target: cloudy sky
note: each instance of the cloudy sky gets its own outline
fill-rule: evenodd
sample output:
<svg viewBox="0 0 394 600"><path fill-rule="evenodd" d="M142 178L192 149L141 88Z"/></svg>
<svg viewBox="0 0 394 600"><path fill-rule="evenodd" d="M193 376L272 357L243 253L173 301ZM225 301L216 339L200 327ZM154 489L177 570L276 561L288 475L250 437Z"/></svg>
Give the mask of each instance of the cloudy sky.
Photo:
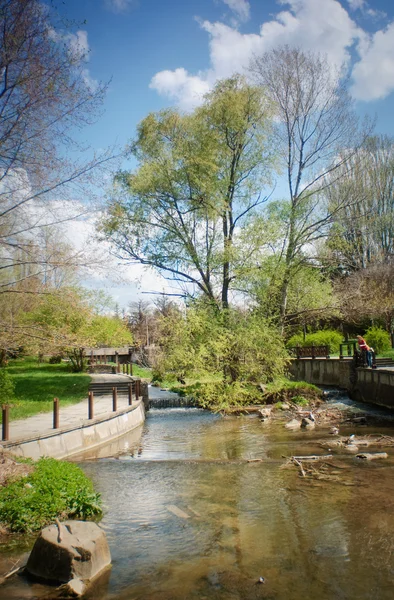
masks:
<svg viewBox="0 0 394 600"><path fill-rule="evenodd" d="M350 78L351 91L358 113L377 116L377 131L394 135L393 105L394 101L394 3L390 0L237 0L66 0L63 6L67 16L81 23L75 42L89 51L89 59L86 63L86 77L90 82L111 80L105 104L105 113L98 123L83 133L90 143L99 148L115 143L123 145L134 135L136 124L149 112L175 104L186 110L194 108L216 80L244 70L252 57L276 46L286 44L325 53L334 64L346 64Z"/></svg>

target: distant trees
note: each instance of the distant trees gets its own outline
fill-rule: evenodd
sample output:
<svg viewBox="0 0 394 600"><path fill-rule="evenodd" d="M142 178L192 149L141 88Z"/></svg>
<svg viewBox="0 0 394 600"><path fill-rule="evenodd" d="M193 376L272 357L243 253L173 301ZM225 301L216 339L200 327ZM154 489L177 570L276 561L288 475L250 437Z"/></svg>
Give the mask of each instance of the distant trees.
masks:
<svg viewBox="0 0 394 600"><path fill-rule="evenodd" d="M11 304L28 306L31 295L52 293L60 287L60 280L76 266L86 264L86 257L68 247L59 239L61 230L56 225L73 218L85 210L77 203L80 198L86 199L91 194L93 173L100 167L104 168L110 157L109 151L97 156L90 152L87 159L83 147L76 142L72 132L96 120L107 86L91 81L86 68L87 43L83 32L67 29L47 4L32 0L0 0L0 341L0 347L4 350L17 343L9 333L16 330L16 324L9 309Z"/></svg>

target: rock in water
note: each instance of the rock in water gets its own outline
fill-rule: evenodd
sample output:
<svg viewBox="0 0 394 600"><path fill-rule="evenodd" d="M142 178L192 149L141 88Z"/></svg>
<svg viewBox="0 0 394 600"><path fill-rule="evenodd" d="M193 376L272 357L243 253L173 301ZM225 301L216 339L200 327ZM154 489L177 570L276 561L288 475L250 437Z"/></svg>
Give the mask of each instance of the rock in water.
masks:
<svg viewBox="0 0 394 600"><path fill-rule="evenodd" d="M296 430L301 428L301 422L296 419L294 419L285 424L285 428L292 430Z"/></svg>
<svg viewBox="0 0 394 600"><path fill-rule="evenodd" d="M96 524L92 522L76 521L69 520L64 522L49 526L43 529L35 543L26 566L27 572L35 577L55 582L71 584L71 588L75 595L82 595L86 589L86 583L94 578L110 565L111 559L108 545L104 531Z"/></svg>

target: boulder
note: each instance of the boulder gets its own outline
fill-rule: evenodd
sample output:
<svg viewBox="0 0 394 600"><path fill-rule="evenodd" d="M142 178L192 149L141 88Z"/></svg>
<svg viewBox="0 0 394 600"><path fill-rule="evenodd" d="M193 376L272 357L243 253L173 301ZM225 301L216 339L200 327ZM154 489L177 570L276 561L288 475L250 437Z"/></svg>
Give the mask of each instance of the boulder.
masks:
<svg viewBox="0 0 394 600"><path fill-rule="evenodd" d="M303 418L302 421L302 427L306 429L314 429L315 427L315 422L308 418Z"/></svg>
<svg viewBox="0 0 394 600"><path fill-rule="evenodd" d="M285 428L292 430L297 430L301 428L301 423L299 420L295 419L292 420L285 424Z"/></svg>
<svg viewBox="0 0 394 600"><path fill-rule="evenodd" d="M68 520L45 528L41 532L30 554L26 567L27 572L31 575L41 579L68 584L71 595L82 595L86 588L86 584L110 565L111 559L108 545L104 531L96 523L90 522Z"/></svg>

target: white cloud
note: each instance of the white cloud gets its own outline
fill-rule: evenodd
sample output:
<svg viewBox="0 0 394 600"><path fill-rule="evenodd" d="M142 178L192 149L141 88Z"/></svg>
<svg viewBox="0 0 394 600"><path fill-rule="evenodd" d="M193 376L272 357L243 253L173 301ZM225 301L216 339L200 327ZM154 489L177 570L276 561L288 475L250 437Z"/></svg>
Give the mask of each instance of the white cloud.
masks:
<svg viewBox="0 0 394 600"><path fill-rule="evenodd" d="M220 22L201 21L200 26L209 34L210 60L210 68L195 75L189 73L183 68L179 68L174 71L161 71L153 77L150 87L157 90L160 94L176 100L184 108L189 109L198 104L202 96L195 92L207 91L216 80L247 69L250 61L254 55L263 53L277 46L286 44L326 54L330 62L338 66L350 60L349 49L363 34L338 0L280 0L280 4L288 6L288 10L281 11L273 19L262 24L259 34L242 34L237 29Z"/></svg>
<svg viewBox="0 0 394 600"><path fill-rule="evenodd" d="M109 10L115 13L120 14L128 12L131 8L135 6L136 2L135 0L105 0L105 7Z"/></svg>
<svg viewBox="0 0 394 600"><path fill-rule="evenodd" d="M88 40L88 36L87 31L80 30L73 34L69 34L63 38L68 42L69 49L73 56L81 57L85 61L89 61L89 52L90 50Z"/></svg>
<svg viewBox="0 0 394 600"><path fill-rule="evenodd" d="M352 75L353 79L352 93L355 98L366 101L382 99L394 90L394 21L384 30L380 30L367 39L363 39L358 48L361 60L355 64Z"/></svg>
<svg viewBox="0 0 394 600"><path fill-rule="evenodd" d="M242 22L248 21L250 17L250 3L246 0L222 0L234 13L237 18Z"/></svg>
<svg viewBox="0 0 394 600"><path fill-rule="evenodd" d="M364 0L347 0L349 5L350 9L355 10L364 8L366 1Z"/></svg>
<svg viewBox="0 0 394 600"><path fill-rule="evenodd" d="M210 84L205 79L204 75L200 74L196 76L190 76L184 68L179 68L173 71L167 70L157 73L152 79L150 86L161 94L173 99L185 110L189 110L200 103L205 93L209 92Z"/></svg>
<svg viewBox="0 0 394 600"><path fill-rule="evenodd" d="M204 94L213 86L216 80L227 77L236 72L246 72L250 61L253 57L283 44L326 55L330 63L338 67L344 64L349 67L353 80L352 92L355 99L370 100L386 97L394 88L394 23L371 35L358 26L341 3L337 0L277 0L286 9L279 12L270 20L261 25L259 33L240 33L236 27L232 27L221 22L200 21L200 25L209 35L210 64L207 69L194 74L181 67L173 71L164 70L156 74L151 80L150 87L162 95L174 100L184 109L190 110L200 103ZM370 19L377 15L368 15L368 4L361 0L347 0L352 9L360 8ZM351 53L355 49L359 55L351 65ZM239 4L238 0L224 0L229 6Z"/></svg>

